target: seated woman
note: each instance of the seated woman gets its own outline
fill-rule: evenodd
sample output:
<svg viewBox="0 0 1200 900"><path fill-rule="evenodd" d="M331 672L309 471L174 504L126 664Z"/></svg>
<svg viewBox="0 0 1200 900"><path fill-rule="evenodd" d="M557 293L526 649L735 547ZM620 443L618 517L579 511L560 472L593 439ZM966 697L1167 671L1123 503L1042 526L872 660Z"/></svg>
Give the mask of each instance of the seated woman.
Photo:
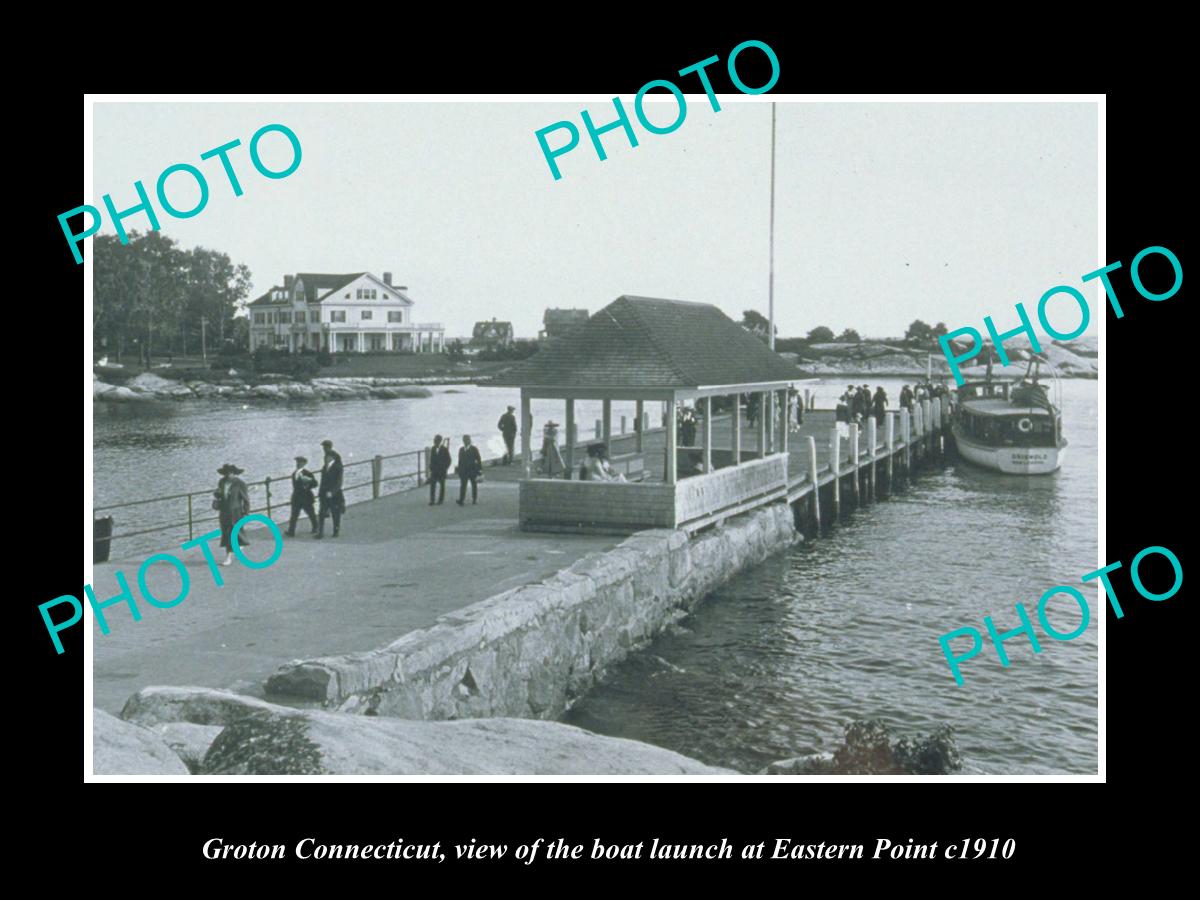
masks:
<svg viewBox="0 0 1200 900"><path fill-rule="evenodd" d="M580 475L586 480L592 480L624 483L626 479L612 468L608 458L607 446L602 443L589 445L587 449L588 459Z"/></svg>

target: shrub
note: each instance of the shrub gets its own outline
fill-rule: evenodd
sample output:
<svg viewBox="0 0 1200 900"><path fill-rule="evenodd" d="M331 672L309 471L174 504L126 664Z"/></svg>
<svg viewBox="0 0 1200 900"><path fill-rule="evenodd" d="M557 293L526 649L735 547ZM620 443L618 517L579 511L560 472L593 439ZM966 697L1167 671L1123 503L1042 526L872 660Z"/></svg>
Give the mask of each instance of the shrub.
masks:
<svg viewBox="0 0 1200 900"><path fill-rule="evenodd" d="M901 738L893 745L891 732L879 719L857 720L845 727L844 745L834 752L832 759L811 758L803 768L801 774L932 775L947 774L961 769L961 758L953 739L953 729L949 726L941 725L931 734L919 739Z"/></svg>

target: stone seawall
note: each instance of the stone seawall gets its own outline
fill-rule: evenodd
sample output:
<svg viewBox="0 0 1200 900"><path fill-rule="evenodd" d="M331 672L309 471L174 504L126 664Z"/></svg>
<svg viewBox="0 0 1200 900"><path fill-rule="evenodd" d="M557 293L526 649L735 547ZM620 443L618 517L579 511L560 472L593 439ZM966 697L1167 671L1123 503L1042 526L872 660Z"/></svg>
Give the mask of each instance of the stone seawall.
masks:
<svg viewBox="0 0 1200 900"><path fill-rule="evenodd" d="M491 717L557 718L593 685L604 670L644 644L668 624L684 616L697 601L728 578L798 541L791 508L782 502L726 521L722 526L690 538L680 531L656 530L636 533L609 552L590 554L546 581L510 590L441 618L436 626L408 634L375 651L292 662L267 680L266 693L288 702L313 703L343 712L428 720Z"/></svg>

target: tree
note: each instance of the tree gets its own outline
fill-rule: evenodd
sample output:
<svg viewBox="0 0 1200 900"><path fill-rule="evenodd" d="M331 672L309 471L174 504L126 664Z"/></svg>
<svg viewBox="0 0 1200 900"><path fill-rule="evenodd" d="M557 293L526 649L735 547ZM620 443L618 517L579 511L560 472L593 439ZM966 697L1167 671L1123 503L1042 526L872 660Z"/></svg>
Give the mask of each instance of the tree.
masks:
<svg viewBox="0 0 1200 900"><path fill-rule="evenodd" d="M825 326L819 326L809 330L807 338L810 343L825 343L834 341L834 334L832 330Z"/></svg>
<svg viewBox="0 0 1200 900"><path fill-rule="evenodd" d="M847 343L861 343L862 339L857 331L853 329L847 328L842 333L837 339L837 341Z"/></svg>
<svg viewBox="0 0 1200 900"><path fill-rule="evenodd" d="M765 341L770 333L770 323L768 319L760 313L754 310L744 310L741 323L742 327L753 333ZM778 335L778 327L774 330Z"/></svg>
<svg viewBox="0 0 1200 900"><path fill-rule="evenodd" d="M905 340L920 344L930 344L936 342L936 335L934 329L926 323L919 319L913 321L908 328L905 334Z"/></svg>
<svg viewBox="0 0 1200 900"><path fill-rule="evenodd" d="M119 358L133 344L145 360L156 348L181 351L198 350L202 328L214 350L222 349L227 331L233 333L232 323L250 289L251 274L246 266L233 264L227 254L199 247L186 251L160 232L141 234L133 230L126 245L112 235L98 235L93 246L93 330L99 342Z"/></svg>
<svg viewBox="0 0 1200 900"><path fill-rule="evenodd" d="M948 333L948 329L944 322L938 322L933 329L934 338L940 338Z"/></svg>
<svg viewBox="0 0 1200 900"><path fill-rule="evenodd" d="M448 345L447 350L449 358L456 360L461 360L465 355L465 349L461 339L455 339Z"/></svg>

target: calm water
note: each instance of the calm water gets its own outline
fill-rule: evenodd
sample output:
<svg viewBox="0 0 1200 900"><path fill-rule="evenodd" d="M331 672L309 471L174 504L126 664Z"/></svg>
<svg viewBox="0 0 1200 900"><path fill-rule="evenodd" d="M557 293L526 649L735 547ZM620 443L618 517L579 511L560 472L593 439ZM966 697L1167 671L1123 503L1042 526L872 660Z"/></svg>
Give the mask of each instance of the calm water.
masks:
<svg viewBox="0 0 1200 900"><path fill-rule="evenodd" d="M1045 639L1037 656L1024 639L1007 642L1011 667L1001 668L990 646L963 666L965 685L956 688L936 637L992 614L1002 631L1018 624L1012 604L1021 600L1032 612L1041 593L1054 584L1074 584L1097 564L1096 382L1064 383L1065 431L1071 443L1065 469L1052 477L1005 477L962 465L919 480L907 494L869 508L817 544L778 555L704 600L686 620L611 672L607 681L573 709L567 720L599 732L638 739L743 771L755 771L771 761L838 746L844 724L855 718L882 717L900 734L923 734L942 722L954 725L968 771L996 773L1095 772L1096 764L1097 609L1094 590L1087 590L1094 620L1083 636L1066 644ZM99 505L215 487L217 467L230 460L247 469L247 480L286 475L297 452L318 460L320 439L331 437L347 463L425 446L433 434L473 434L487 456L503 452L495 421L518 394L505 388L433 387L434 398L256 406L219 402L165 403L139 407L94 404L94 502ZM187 514L181 500L117 511L117 530L181 520ZM126 541L113 555L171 547L187 530ZM1075 628L1079 611L1051 604L1051 620L1061 632ZM562 423L562 403L534 401L535 428L551 417ZM819 406L831 406L846 378L816 385ZM581 435L599 415L599 403L578 403ZM894 403L901 381L871 378L871 388L882 382ZM614 431L623 413L632 423L633 404L614 404ZM347 483L369 478L363 469L351 470Z"/></svg>
<svg viewBox="0 0 1200 900"><path fill-rule="evenodd" d="M1002 632L1020 624L1012 604L1022 601L1036 624L1036 601L1053 584L1074 584L1097 563L1097 382L1064 383L1065 431L1070 444L1065 468L1055 475L1032 478L1001 476L963 465L919 479L906 494L864 510L824 541L781 554L705 599L686 620L611 672L607 682L576 705L566 720L595 731L654 743L711 763L752 773L772 760L837 748L848 720L871 717L883 718L898 735L924 734L943 722L954 726L966 771L993 773L1096 772L1097 763L1097 607L1095 589L1085 589L1093 619L1084 635L1070 642L1054 642L1038 632L1043 651L1035 656L1026 638L1005 643L1011 666L1001 668L990 645L963 666L964 686L956 687L936 638L947 631L970 624L983 632L982 617L990 613ZM1073 631L1081 613L1069 600L1050 603L1050 622L1061 632Z"/></svg>

